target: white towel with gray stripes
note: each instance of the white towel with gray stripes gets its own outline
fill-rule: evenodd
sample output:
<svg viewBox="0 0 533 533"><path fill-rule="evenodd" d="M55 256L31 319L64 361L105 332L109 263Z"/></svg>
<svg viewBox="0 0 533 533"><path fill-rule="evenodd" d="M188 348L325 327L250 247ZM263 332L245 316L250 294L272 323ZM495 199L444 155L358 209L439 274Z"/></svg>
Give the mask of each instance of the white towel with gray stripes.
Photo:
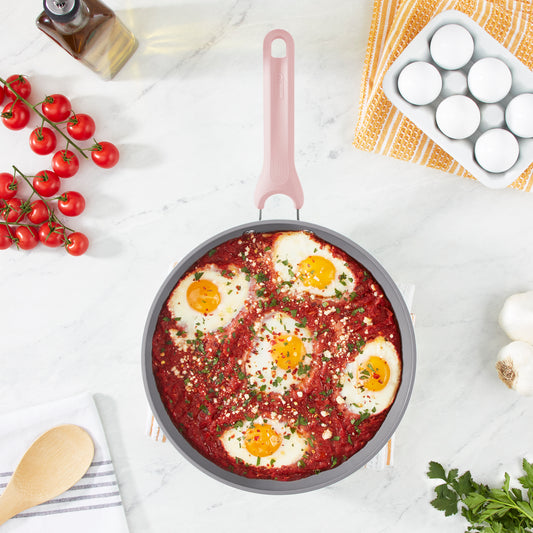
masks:
<svg viewBox="0 0 533 533"><path fill-rule="evenodd" d="M86 429L94 441L95 451L93 462L84 477L68 491L50 501L22 512L2 526L2 533L90 533L98 532L129 533L112 461L99 415L93 398L88 392L77 396L29 408L6 414L0 415L0 494L4 490L15 468L26 450L36 438L49 429L62 424L76 424Z"/></svg>

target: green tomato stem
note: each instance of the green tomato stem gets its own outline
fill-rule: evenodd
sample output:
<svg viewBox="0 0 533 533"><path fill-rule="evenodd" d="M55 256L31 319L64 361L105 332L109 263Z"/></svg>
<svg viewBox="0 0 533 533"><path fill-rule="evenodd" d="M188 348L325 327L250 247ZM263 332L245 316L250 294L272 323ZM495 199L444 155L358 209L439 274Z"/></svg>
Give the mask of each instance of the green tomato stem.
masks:
<svg viewBox="0 0 533 533"><path fill-rule="evenodd" d="M9 87L10 90L16 95L17 99L21 101L29 107L33 109L41 118L51 126L63 137L67 140L67 147L69 143L72 144L81 155L87 159L89 158L85 153L84 149L80 147L69 138L55 123L50 120L37 109L37 107L22 97L11 87L11 83L7 83L4 79L0 77L0 82Z"/></svg>
<svg viewBox="0 0 533 533"><path fill-rule="evenodd" d="M68 227L60 220L58 218L54 211L50 206L45 198L36 191L28 177L21 172L15 165L13 165L14 175L18 174L22 177L31 188L34 194L35 194L43 201L47 208L50 215L49 220L57 223L61 226L66 230L71 232L75 231Z"/></svg>

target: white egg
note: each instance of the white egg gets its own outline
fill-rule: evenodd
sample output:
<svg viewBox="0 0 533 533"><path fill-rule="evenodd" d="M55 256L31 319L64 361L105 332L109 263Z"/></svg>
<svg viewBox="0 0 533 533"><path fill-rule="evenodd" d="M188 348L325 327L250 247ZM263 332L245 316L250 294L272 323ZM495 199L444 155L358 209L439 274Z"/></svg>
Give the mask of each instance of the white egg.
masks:
<svg viewBox="0 0 533 533"><path fill-rule="evenodd" d="M290 316L284 313L274 313L264 319L263 323L254 325L256 336L255 344L246 359L245 368L251 384L263 391L283 394L293 385L300 383L308 377L311 368L310 364L313 351L313 345L310 331L300 323Z"/></svg>
<svg viewBox="0 0 533 533"><path fill-rule="evenodd" d="M398 77L398 89L402 97L407 101L415 105L426 105L434 101L439 95L442 89L442 79L438 69L429 63L421 61L416 61L403 68Z"/></svg>
<svg viewBox="0 0 533 533"><path fill-rule="evenodd" d="M529 93L524 93L516 96L509 102L505 112L505 118L508 128L516 135L523 138L528 138L533 137L533 94Z"/></svg>
<svg viewBox="0 0 533 533"><path fill-rule="evenodd" d="M494 103L499 101L505 97L510 91L512 84L512 75L508 66L502 61L493 57L488 57L479 60L471 67L468 73L468 83L469 89L473 96L482 102L489 103Z"/></svg>
<svg viewBox="0 0 533 533"><path fill-rule="evenodd" d="M458 69L466 65L473 55L474 49L474 42L471 34L464 27L457 24L447 24L436 31L431 39L430 50L431 55L436 64L447 70L453 70Z"/></svg>
<svg viewBox="0 0 533 533"><path fill-rule="evenodd" d="M250 465L277 468L294 464L303 458L309 447L308 440L296 430L284 422L266 418L259 417L253 421L244 420L237 423L223 433L220 439L226 451L231 457L241 460Z"/></svg>
<svg viewBox="0 0 533 533"><path fill-rule="evenodd" d="M519 155L519 145L517 139L509 131L498 128L485 131L477 140L474 149L476 159L479 165L489 172L494 173L504 172L511 168L517 160Z"/></svg>
<svg viewBox="0 0 533 533"><path fill-rule="evenodd" d="M194 338L197 331L204 333L214 331L229 324L243 308L249 293L249 283L246 279L246 275L235 267L222 271L217 266L210 264L198 269L181 279L171 294L167 304L169 310L178 327L183 328L181 335L171 335L176 341ZM179 331L173 329L171 333Z"/></svg>
<svg viewBox="0 0 533 533"><path fill-rule="evenodd" d="M356 281L353 274L344 261L333 255L331 248L328 244L316 240L306 232L286 232L279 236L274 243L272 249L274 268L282 281L295 292L305 292L324 297L334 297L346 292L352 292Z"/></svg>
<svg viewBox="0 0 533 533"><path fill-rule="evenodd" d="M480 111L476 103L468 97L463 95L453 95L443 100L436 109L436 121L439 128L445 135L453 139L463 139L468 137L476 131L480 123Z"/></svg>
<svg viewBox="0 0 533 533"><path fill-rule="evenodd" d="M348 409L353 412L361 414L365 413L372 414L379 413L391 405L394 400L401 378L401 363L400 358L393 344L382 337L378 337L365 345L363 352L347 365L341 379L342 388L340 395L345 401Z"/></svg>

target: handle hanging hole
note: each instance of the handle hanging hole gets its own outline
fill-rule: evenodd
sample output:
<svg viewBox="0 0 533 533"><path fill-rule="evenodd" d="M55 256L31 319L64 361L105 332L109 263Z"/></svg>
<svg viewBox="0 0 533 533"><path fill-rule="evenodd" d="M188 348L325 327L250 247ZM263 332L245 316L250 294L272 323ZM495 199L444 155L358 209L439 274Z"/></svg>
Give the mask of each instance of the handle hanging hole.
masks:
<svg viewBox="0 0 533 533"><path fill-rule="evenodd" d="M272 40L271 47L271 53L272 57L277 58L282 58L286 57L287 53L287 49L286 44L284 40L280 38L279 38Z"/></svg>

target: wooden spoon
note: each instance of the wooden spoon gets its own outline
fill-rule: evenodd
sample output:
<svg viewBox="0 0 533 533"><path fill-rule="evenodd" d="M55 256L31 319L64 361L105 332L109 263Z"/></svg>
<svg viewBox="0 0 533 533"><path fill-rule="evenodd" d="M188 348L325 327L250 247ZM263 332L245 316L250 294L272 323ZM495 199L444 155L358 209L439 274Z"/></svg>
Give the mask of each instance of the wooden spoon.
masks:
<svg viewBox="0 0 533 533"><path fill-rule="evenodd" d="M67 490L83 477L90 465L94 456L94 444L88 433L80 427L75 425L63 425L51 429L43 434L33 443L25 453L12 476L10 481L0 499L0 525L22 511L56 497Z"/></svg>

